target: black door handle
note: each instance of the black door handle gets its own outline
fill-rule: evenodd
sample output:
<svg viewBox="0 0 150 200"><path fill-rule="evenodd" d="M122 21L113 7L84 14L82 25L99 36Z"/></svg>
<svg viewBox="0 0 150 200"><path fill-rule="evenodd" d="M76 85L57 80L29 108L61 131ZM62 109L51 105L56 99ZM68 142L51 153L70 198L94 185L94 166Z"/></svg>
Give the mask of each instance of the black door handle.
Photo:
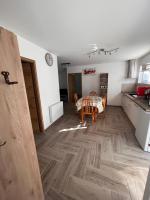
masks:
<svg viewBox="0 0 150 200"><path fill-rule="evenodd" d="M1 73L4 77L6 84L10 85L14 84L18 84L18 82L16 81L10 81L9 78L9 72L7 71L2 71Z"/></svg>

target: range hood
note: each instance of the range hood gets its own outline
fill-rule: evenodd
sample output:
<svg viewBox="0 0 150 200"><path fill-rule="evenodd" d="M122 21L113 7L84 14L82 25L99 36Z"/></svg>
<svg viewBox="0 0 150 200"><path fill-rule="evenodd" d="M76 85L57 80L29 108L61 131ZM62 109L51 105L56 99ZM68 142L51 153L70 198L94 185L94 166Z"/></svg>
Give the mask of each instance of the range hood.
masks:
<svg viewBox="0 0 150 200"><path fill-rule="evenodd" d="M137 60L135 59L131 60L128 61L128 65L127 78L130 79L136 79L137 77Z"/></svg>

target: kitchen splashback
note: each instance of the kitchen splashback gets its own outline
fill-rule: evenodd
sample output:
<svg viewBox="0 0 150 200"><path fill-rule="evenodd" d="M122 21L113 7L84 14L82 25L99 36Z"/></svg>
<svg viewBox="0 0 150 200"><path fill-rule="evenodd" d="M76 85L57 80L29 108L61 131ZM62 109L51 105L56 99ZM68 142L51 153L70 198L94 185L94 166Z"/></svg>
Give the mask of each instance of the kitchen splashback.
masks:
<svg viewBox="0 0 150 200"><path fill-rule="evenodd" d="M126 84L122 84L122 86L121 91L124 92L134 92L136 89L136 84L134 83L124 83Z"/></svg>

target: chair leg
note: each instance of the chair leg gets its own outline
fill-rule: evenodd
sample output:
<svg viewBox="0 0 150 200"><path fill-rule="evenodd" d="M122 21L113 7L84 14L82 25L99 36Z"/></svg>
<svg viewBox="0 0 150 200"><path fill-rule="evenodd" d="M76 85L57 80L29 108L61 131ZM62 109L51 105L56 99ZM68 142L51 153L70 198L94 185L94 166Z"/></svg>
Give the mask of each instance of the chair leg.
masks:
<svg viewBox="0 0 150 200"><path fill-rule="evenodd" d="M81 113L81 122L83 125L84 121L84 116L82 112Z"/></svg>
<svg viewBox="0 0 150 200"><path fill-rule="evenodd" d="M97 115L98 114L94 113L94 122L96 122L96 119Z"/></svg>
<svg viewBox="0 0 150 200"><path fill-rule="evenodd" d="M96 121L98 113L98 109L96 107L95 119Z"/></svg>
<svg viewBox="0 0 150 200"><path fill-rule="evenodd" d="M95 121L95 117L93 112L92 117L92 123L93 125Z"/></svg>

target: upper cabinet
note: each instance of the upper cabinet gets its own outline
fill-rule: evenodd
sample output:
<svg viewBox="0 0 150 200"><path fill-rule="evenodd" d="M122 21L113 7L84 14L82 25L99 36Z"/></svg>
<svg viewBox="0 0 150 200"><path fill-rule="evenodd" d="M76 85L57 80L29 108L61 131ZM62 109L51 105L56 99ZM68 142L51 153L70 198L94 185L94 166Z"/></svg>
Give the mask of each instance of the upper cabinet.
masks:
<svg viewBox="0 0 150 200"><path fill-rule="evenodd" d="M135 59L131 60L129 60L128 63L128 69L127 78L133 78L133 79L137 78L137 70L138 72L137 68L138 64L137 66L137 60Z"/></svg>

